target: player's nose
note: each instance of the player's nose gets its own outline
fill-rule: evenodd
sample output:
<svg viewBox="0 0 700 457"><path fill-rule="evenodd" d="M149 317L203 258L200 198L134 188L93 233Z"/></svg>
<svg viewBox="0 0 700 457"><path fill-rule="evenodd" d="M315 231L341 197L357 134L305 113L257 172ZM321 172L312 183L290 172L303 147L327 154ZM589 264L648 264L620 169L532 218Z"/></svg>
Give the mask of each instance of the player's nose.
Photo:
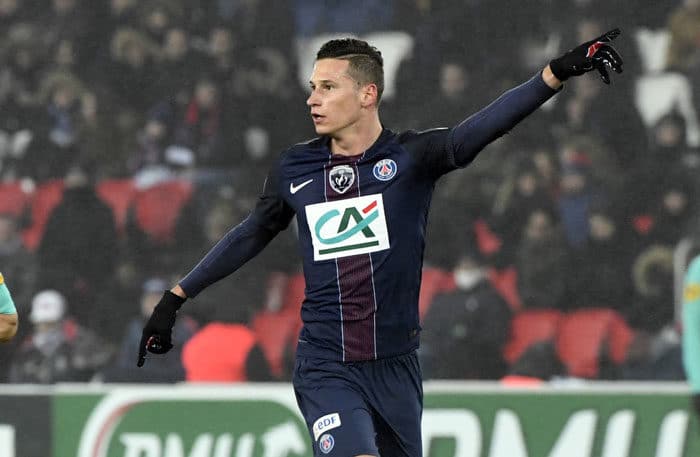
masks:
<svg viewBox="0 0 700 457"><path fill-rule="evenodd" d="M312 91L306 101L307 106L318 106L319 104L319 99L315 91Z"/></svg>

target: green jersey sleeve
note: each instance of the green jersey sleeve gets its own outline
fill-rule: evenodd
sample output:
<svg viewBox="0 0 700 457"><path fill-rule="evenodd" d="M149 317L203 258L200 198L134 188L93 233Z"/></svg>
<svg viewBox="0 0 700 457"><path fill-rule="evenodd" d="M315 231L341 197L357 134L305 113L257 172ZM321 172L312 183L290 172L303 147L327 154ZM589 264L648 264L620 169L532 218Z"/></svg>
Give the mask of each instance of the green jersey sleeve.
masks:
<svg viewBox="0 0 700 457"><path fill-rule="evenodd" d="M0 314L16 314L16 309L10 293L4 281L5 280L0 272Z"/></svg>
<svg viewBox="0 0 700 457"><path fill-rule="evenodd" d="M683 337L682 341L683 349L683 362L686 374L691 390L695 393L700 393L700 256L694 258L689 266L684 279L683 304L682 316L683 328Z"/></svg>

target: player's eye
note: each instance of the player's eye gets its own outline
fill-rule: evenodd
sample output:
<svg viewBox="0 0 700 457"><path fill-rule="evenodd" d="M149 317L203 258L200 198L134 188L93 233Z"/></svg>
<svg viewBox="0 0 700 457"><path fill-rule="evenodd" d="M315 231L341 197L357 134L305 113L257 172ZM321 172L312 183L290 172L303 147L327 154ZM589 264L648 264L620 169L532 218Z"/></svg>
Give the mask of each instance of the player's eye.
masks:
<svg viewBox="0 0 700 457"><path fill-rule="evenodd" d="M334 87L332 85L328 84L323 84L322 87L324 90L330 90Z"/></svg>

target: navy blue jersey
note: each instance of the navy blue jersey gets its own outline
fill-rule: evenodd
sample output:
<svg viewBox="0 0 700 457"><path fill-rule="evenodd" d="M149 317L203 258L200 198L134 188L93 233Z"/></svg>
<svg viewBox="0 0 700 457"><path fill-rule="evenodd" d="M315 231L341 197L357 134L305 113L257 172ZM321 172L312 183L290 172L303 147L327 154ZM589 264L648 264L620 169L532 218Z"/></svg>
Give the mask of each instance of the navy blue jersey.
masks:
<svg viewBox="0 0 700 457"><path fill-rule="evenodd" d="M428 211L435 182L443 174L470 163L483 147L508 131L556 92L537 75L529 81L505 93L494 102L455 127L397 134L385 128L375 143L363 154L349 157L331 154L329 138L323 137L293 147L282 153L270 171L257 206L247 219L225 236L179 284L190 298L208 285L231 273L256 254L296 216L306 284L301 314L304 325L299 340L298 355L342 361L372 360L407 353L418 347L419 331L418 300Z"/></svg>

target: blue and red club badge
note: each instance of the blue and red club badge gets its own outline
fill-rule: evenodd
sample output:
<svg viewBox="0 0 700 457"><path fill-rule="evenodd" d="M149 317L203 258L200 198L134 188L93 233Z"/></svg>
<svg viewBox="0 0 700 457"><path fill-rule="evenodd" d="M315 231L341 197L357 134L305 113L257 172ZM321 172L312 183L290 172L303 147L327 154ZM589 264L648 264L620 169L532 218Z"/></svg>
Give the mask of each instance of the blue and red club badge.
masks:
<svg viewBox="0 0 700 457"><path fill-rule="evenodd" d="M397 166L396 162L391 159L382 159L375 164L373 168L373 174L376 179L383 181L387 181L391 179L396 175L397 171Z"/></svg>
<svg viewBox="0 0 700 457"><path fill-rule="evenodd" d="M334 446L334 437L330 434L326 433L319 438L319 448L324 454L328 454L332 450Z"/></svg>

